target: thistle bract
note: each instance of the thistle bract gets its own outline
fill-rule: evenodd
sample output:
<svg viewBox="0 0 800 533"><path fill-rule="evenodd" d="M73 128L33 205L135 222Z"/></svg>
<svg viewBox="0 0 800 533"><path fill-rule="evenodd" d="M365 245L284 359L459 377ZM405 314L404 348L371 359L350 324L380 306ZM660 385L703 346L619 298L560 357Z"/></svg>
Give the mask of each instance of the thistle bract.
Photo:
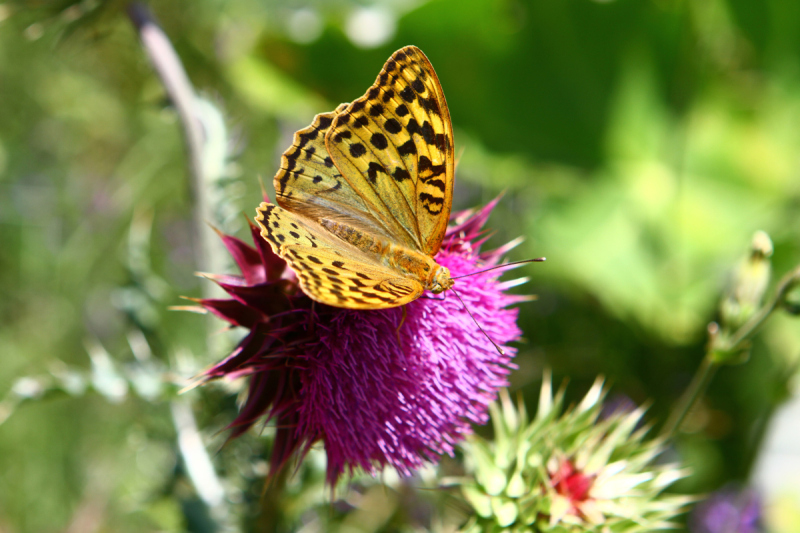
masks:
<svg viewBox="0 0 800 533"><path fill-rule="evenodd" d="M590 531L614 533L650 531L674 527L670 520L682 512L689 499L661 494L663 490L685 474L674 465L653 465L662 448L662 441L646 438L647 428L638 428L643 409L615 409L602 416L604 394L601 381L597 381L579 405L563 412L563 390L553 396L548 377L542 387L538 411L534 419L529 421L522 402L515 409L507 394L501 396L501 404L492 404L491 411L495 431L494 442L473 435L463 446L470 475L461 485L462 494L475 512L463 531L576 532Z"/></svg>

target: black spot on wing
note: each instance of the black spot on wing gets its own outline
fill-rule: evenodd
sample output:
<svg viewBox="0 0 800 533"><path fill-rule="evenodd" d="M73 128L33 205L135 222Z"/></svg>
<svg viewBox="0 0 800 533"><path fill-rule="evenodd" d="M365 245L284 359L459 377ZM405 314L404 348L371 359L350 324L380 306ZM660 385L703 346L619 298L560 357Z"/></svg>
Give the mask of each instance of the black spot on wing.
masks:
<svg viewBox="0 0 800 533"><path fill-rule="evenodd" d="M396 134L402 131L402 126L395 118L390 118L384 123L384 127L389 133Z"/></svg>
<svg viewBox="0 0 800 533"><path fill-rule="evenodd" d="M441 133L437 133L434 140L436 147L442 151L442 152L446 152L448 148L448 138L446 134Z"/></svg>
<svg viewBox="0 0 800 533"><path fill-rule="evenodd" d="M424 98L420 95L419 100L422 107L427 111L438 116L441 115L440 107L435 97Z"/></svg>
<svg viewBox="0 0 800 533"><path fill-rule="evenodd" d="M315 139L318 133L317 129L313 129L305 133L299 134L300 141L297 148L302 148L309 142Z"/></svg>
<svg viewBox="0 0 800 533"><path fill-rule="evenodd" d="M406 129L410 135L418 134L424 139L427 144L433 145L435 141L435 136L433 128L429 121L424 121L421 127L415 118L411 118L406 126Z"/></svg>
<svg viewBox="0 0 800 533"><path fill-rule="evenodd" d="M416 154L417 152L416 146L413 140L409 140L405 142L405 143L398 147L398 152L401 156L405 155Z"/></svg>
<svg viewBox="0 0 800 533"><path fill-rule="evenodd" d="M410 139L397 147L397 153L401 155L409 155L417 153L417 145Z"/></svg>
<svg viewBox="0 0 800 533"><path fill-rule="evenodd" d="M406 169L397 166L392 174L392 176L397 182L401 182L412 178L409 173Z"/></svg>
<svg viewBox="0 0 800 533"><path fill-rule="evenodd" d="M407 102L413 102L416 97L416 95L412 89L408 86L407 85L404 89L399 92L400 96Z"/></svg>
<svg viewBox="0 0 800 533"><path fill-rule="evenodd" d="M335 142L340 143L345 139L348 139L352 137L352 133L348 130L346 130L335 134L334 139Z"/></svg>
<svg viewBox="0 0 800 533"><path fill-rule="evenodd" d="M423 83L418 76L411 84L412 87L416 92L421 94L425 91L425 87Z"/></svg>
<svg viewBox="0 0 800 533"><path fill-rule="evenodd" d="M374 116L378 116L382 114L384 112L384 108L382 104L375 104L369 109L369 114L374 117Z"/></svg>
<svg viewBox="0 0 800 533"><path fill-rule="evenodd" d="M445 182L442 180L437 179L433 179L428 181L425 184L433 186L437 188L443 193L445 192Z"/></svg>
<svg viewBox="0 0 800 533"><path fill-rule="evenodd" d="M394 90L390 89L383 94L382 99L384 103L388 102L393 98L394 94Z"/></svg>
<svg viewBox="0 0 800 533"><path fill-rule="evenodd" d="M423 206L430 214L434 215L438 215L442 210L444 202L442 198L436 197L425 192L421 192L419 195L419 199Z"/></svg>
<svg viewBox="0 0 800 533"><path fill-rule="evenodd" d="M401 117L403 117L408 114L409 114L409 111L405 104L400 104L395 110L396 114Z"/></svg>
<svg viewBox="0 0 800 533"><path fill-rule="evenodd" d="M366 154L367 150L362 143L354 143L349 146L349 151L351 156L356 158L361 157Z"/></svg>
<svg viewBox="0 0 800 533"><path fill-rule="evenodd" d="M368 167L367 174L370 181L374 184L376 183L378 173L386 173L385 167L376 162L370 162Z"/></svg>
<svg viewBox="0 0 800 533"><path fill-rule="evenodd" d="M428 121L425 121L421 128L421 134L423 138L428 145L433 145L435 141L434 131L431 125Z"/></svg>
<svg viewBox="0 0 800 533"><path fill-rule="evenodd" d="M354 112L359 112L363 110L366 104L365 100L361 100L353 103L351 107L351 112L356 113Z"/></svg>
<svg viewBox="0 0 800 533"><path fill-rule="evenodd" d="M388 142L386 138L383 134L379 133L374 133L370 139L370 143L376 148L382 150L388 148Z"/></svg>

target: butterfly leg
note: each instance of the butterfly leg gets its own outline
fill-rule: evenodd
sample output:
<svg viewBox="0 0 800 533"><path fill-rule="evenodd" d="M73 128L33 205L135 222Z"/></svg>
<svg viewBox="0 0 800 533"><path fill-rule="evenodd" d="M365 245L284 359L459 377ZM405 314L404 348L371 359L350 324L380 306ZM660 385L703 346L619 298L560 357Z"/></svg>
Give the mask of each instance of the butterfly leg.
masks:
<svg viewBox="0 0 800 533"><path fill-rule="evenodd" d="M406 307L404 304L401 308L402 312L402 316L400 321L397 327L396 332L397 337L399 346L402 346L402 344L400 336L400 332L401 328L405 321L407 316L407 312Z"/></svg>

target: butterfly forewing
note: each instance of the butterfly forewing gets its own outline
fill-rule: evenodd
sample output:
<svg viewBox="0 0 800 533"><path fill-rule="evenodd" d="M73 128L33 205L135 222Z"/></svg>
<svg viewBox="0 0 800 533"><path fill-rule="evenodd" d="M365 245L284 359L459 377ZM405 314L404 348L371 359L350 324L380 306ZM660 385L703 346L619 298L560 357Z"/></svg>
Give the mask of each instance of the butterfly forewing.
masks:
<svg viewBox="0 0 800 533"><path fill-rule="evenodd" d="M292 145L282 156L280 169L273 180L278 205L290 211L299 213L312 220L330 218L389 237L400 229L396 222L384 224L372 214L371 210L343 177L326 150L324 138L336 115L347 106L342 103L334 112L318 114L310 126L295 133Z"/></svg>
<svg viewBox="0 0 800 533"><path fill-rule="evenodd" d="M367 93L340 112L327 132L325 142L333 161L353 188L374 211L378 219L393 218L402 226L403 232L394 236L399 242L411 238L415 244L413 248L428 255L438 252L449 219L454 174L452 129L448 110L440 84L430 63L417 47L406 47L393 54Z"/></svg>
<svg viewBox="0 0 800 533"><path fill-rule="evenodd" d="M303 291L316 301L330 305L355 309L379 309L403 305L419 297L425 289L417 280L400 277L398 273L380 264L351 246L334 240L299 217L275 205L261 203L256 220L261 228L261 234L270 243L273 250L286 260L298 276Z"/></svg>

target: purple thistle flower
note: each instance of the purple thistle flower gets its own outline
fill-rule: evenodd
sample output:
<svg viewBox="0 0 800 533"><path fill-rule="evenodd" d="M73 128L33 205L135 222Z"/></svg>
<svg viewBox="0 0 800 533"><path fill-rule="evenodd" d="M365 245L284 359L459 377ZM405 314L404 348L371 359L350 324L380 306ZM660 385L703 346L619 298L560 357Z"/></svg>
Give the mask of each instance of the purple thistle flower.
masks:
<svg viewBox="0 0 800 533"><path fill-rule="evenodd" d="M757 533L762 530L761 523L761 501L757 493L750 489L739 490L732 488L724 488L712 494L709 498L697 505L692 514L690 524L692 533Z"/></svg>
<svg viewBox="0 0 800 533"><path fill-rule="evenodd" d="M358 467L373 473L388 465L407 475L427 461L436 462L442 454L452 454L455 446L470 430L470 424L487 422L487 408L506 381L516 349L507 347L501 356L481 332L451 290L437 297L421 298L405 305L406 319L401 308L371 311L341 309L315 303L299 289L295 275L261 238L258 229L250 225L255 249L232 236L220 235L242 271L242 276L211 276L233 298L197 300L203 307L232 324L250 329L231 355L204 373L206 378L250 376L248 398L231 426L231 439L241 434L263 417L275 421L277 432L270 464L274 473L294 454L303 455L317 440L323 440L328 458L327 477L331 485L346 471L352 474ZM455 288L488 335L501 346L518 339L517 310L507 307L528 298L504 293L516 282L501 282L497 279L505 269L501 268L457 282ZM435 260L456 277L496 265L514 243L486 253L479 250L484 238L482 229L497 200L477 212L456 214Z"/></svg>

